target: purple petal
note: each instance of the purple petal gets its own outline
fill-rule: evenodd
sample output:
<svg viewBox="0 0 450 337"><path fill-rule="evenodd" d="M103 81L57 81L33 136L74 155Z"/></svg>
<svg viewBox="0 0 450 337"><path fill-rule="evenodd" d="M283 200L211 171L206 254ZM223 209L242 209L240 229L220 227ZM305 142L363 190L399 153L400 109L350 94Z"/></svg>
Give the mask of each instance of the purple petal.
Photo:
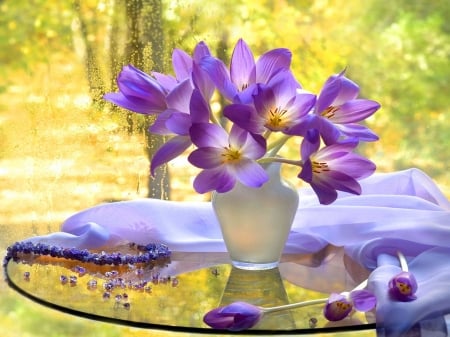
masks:
<svg viewBox="0 0 450 337"><path fill-rule="evenodd" d="M340 132L344 135L348 137L355 137L362 141L370 142L379 140L379 138L373 131L366 127L362 125L358 124L341 124L337 126Z"/></svg>
<svg viewBox="0 0 450 337"><path fill-rule="evenodd" d="M415 294L418 288L417 282L413 274L409 272L402 272L391 278L388 284L389 290L389 294L392 299L399 301L406 302L414 300L417 298Z"/></svg>
<svg viewBox="0 0 450 337"><path fill-rule="evenodd" d="M208 123L210 114L209 105L205 100L203 96L198 89L194 89L192 93L189 106L189 110L191 115L192 123Z"/></svg>
<svg viewBox="0 0 450 337"><path fill-rule="evenodd" d="M174 49L172 56L172 62L174 71L176 75L177 80L181 82L182 81L186 79L191 77L192 67L193 62L191 57L185 52L182 50L178 49Z"/></svg>
<svg viewBox="0 0 450 337"><path fill-rule="evenodd" d="M166 124L167 120L171 117L173 113L177 112L179 112L171 109L167 109L158 115L154 123L150 126L148 130L152 133L163 135L168 135L173 133L167 128Z"/></svg>
<svg viewBox="0 0 450 337"><path fill-rule="evenodd" d="M269 177L267 173L259 164L252 160L248 159L242 159L236 164L232 166L232 170L235 175L240 182L245 186L259 188L269 180Z"/></svg>
<svg viewBox="0 0 450 337"><path fill-rule="evenodd" d="M304 160L308 159L312 153L314 153L319 149L320 145L320 135L318 130L316 129L309 129L306 133L306 134L301 144L301 158Z"/></svg>
<svg viewBox="0 0 450 337"><path fill-rule="evenodd" d="M204 323L215 329L228 329L232 327L234 323L235 319L233 315L226 315L222 313L222 308L217 308L208 312L203 318Z"/></svg>
<svg viewBox="0 0 450 337"><path fill-rule="evenodd" d="M256 325L264 313L259 308L250 304L243 302L235 302L224 307L214 309L206 314L203 319L204 322L213 328L218 329L227 329L231 331L239 331L251 328Z"/></svg>
<svg viewBox="0 0 450 337"><path fill-rule="evenodd" d="M336 190L332 188L331 189L328 185L313 183L311 183L311 186L317 196L321 205L328 205L332 203L336 200L338 195Z"/></svg>
<svg viewBox="0 0 450 337"><path fill-rule="evenodd" d="M223 111L223 115L231 121L243 129L253 133L263 133L265 130L264 124L264 120L259 116L253 106L241 104L230 104L225 107Z"/></svg>
<svg viewBox="0 0 450 337"><path fill-rule="evenodd" d="M170 92L178 83L178 82L175 77L157 72L151 72L152 75L165 91L166 92Z"/></svg>
<svg viewBox="0 0 450 337"><path fill-rule="evenodd" d="M200 194L215 190L220 193L228 192L230 190L234 187L236 180L234 176L226 170L225 166L220 166L220 167L213 169L204 170L200 172L194 180L193 186L196 192Z"/></svg>
<svg viewBox="0 0 450 337"><path fill-rule="evenodd" d="M143 114L157 114L164 110L165 110L165 106L156 106L151 102L141 99L137 97L128 97L119 92L117 93L108 93L103 96L104 99L110 102L128 110L138 113Z"/></svg>
<svg viewBox="0 0 450 337"><path fill-rule="evenodd" d="M319 131L326 145L330 145L336 143L341 135L341 133L337 125L336 125L329 120L325 118L318 118L314 121L318 126Z"/></svg>
<svg viewBox="0 0 450 337"><path fill-rule="evenodd" d="M320 180L322 184L325 184L332 188L336 190L342 191L354 194L361 194L361 187L359 183L352 177L342 172L332 170L328 172L324 173L320 173L316 174L318 180Z"/></svg>
<svg viewBox="0 0 450 337"><path fill-rule="evenodd" d="M228 135L225 130L221 127L215 124L203 123L198 123L192 125L190 129L190 135L193 143L198 147L228 147Z"/></svg>
<svg viewBox="0 0 450 337"><path fill-rule="evenodd" d="M192 80L193 82L195 87L199 89L204 98L209 101L211 98L215 90L215 86L210 77L208 73L197 64L193 64Z"/></svg>
<svg viewBox="0 0 450 337"><path fill-rule="evenodd" d="M337 294L331 294L331 295L325 307L324 308L323 313L326 319L330 321L338 321L343 319L348 316L348 315L352 310L352 305L344 296Z"/></svg>
<svg viewBox="0 0 450 337"><path fill-rule="evenodd" d="M334 123L342 123L340 124L358 122L363 120L370 116L374 113L380 108L380 104L374 101L362 99L353 99L355 100L347 101L336 110L334 116L331 118Z"/></svg>
<svg viewBox="0 0 450 337"><path fill-rule="evenodd" d="M188 161L193 165L199 168L206 169L210 169L215 168L223 164L222 156L223 152L223 149L212 147L203 147L195 150L188 156Z"/></svg>
<svg viewBox="0 0 450 337"><path fill-rule="evenodd" d="M304 116L309 113L314 106L316 102L316 97L314 94L306 93L301 93L296 95L291 107L290 108L291 110L296 111L296 116L300 117Z"/></svg>
<svg viewBox="0 0 450 337"><path fill-rule="evenodd" d="M119 89L125 96L129 96L138 97L142 99L148 100L149 95L156 96L160 95L160 97L164 98L164 93L162 88L156 80L146 73L130 65L123 67L122 71L118 74L117 82Z"/></svg>
<svg viewBox="0 0 450 337"><path fill-rule="evenodd" d="M172 91L168 94L166 99L168 107L182 112L189 113L189 104L191 96L193 89L192 85L189 79L186 79L175 86Z"/></svg>
<svg viewBox="0 0 450 337"><path fill-rule="evenodd" d="M189 137L179 136L175 136L162 145L154 155L151 161L151 166L150 168L152 176L156 168L166 163L175 158L181 154L192 144Z"/></svg>
<svg viewBox="0 0 450 337"><path fill-rule="evenodd" d="M242 91L249 86L250 83L255 83L256 78L255 67L255 63L253 55L247 44L245 43L243 39L239 39L234 49L231 60L230 67L230 76L231 80L237 87L238 91Z"/></svg>
<svg viewBox="0 0 450 337"><path fill-rule="evenodd" d="M350 293L350 297L356 310L363 312L366 312L372 310L376 305L376 299L375 295L371 292L367 290L356 290L358 291L353 291Z"/></svg>
<svg viewBox="0 0 450 337"><path fill-rule="evenodd" d="M334 101L338 95L341 89L341 82L338 77L331 76L325 83L319 95L317 100L315 113L320 115L324 110L331 106Z"/></svg>
<svg viewBox="0 0 450 337"><path fill-rule="evenodd" d="M263 136L249 133L246 130L242 129L236 125L233 125L230 131L229 143L233 148L240 149L244 156L253 159L258 159L263 156L266 152L266 141Z"/></svg>
<svg viewBox="0 0 450 337"><path fill-rule="evenodd" d="M373 174L376 169L376 165L369 160L357 154L352 153L348 153L342 160L331 162L330 165L332 165L333 170L335 170L344 172L350 176L355 179L362 179L367 177Z"/></svg>
<svg viewBox="0 0 450 337"><path fill-rule="evenodd" d="M174 111L171 115L166 121L166 126L168 130L175 134L185 136L189 136L189 130L191 126L191 116L186 113Z"/></svg>
<svg viewBox="0 0 450 337"><path fill-rule="evenodd" d="M156 113L162 111L166 108L165 94L162 87L158 83L158 82L149 75L130 65L124 67L117 79L119 90L126 98L139 104L144 101L151 111L135 111L142 113ZM104 98L108 99L108 95Z"/></svg>
<svg viewBox="0 0 450 337"><path fill-rule="evenodd" d="M356 98L359 94L359 86L355 83L343 75L343 71L341 74L337 75L339 79L341 84L341 88L339 93L334 102L333 103L334 106L342 105L344 102L356 99Z"/></svg>
<svg viewBox="0 0 450 337"><path fill-rule="evenodd" d="M207 56L211 56L211 53L208 46L207 45L204 41L200 41L195 47L193 53L193 59L195 63L200 63L203 57Z"/></svg>
<svg viewBox="0 0 450 337"><path fill-rule="evenodd" d="M215 58L206 56L202 60L200 63L201 68L205 70L209 75L211 79L217 88L228 100L233 101L233 98L239 93L236 87L231 81L230 76L228 70L225 65L222 61Z"/></svg>
<svg viewBox="0 0 450 337"><path fill-rule="evenodd" d="M278 72L288 70L291 64L292 54L290 50L283 48L277 48L269 51L265 53L260 57L256 63L256 83L268 83Z"/></svg>

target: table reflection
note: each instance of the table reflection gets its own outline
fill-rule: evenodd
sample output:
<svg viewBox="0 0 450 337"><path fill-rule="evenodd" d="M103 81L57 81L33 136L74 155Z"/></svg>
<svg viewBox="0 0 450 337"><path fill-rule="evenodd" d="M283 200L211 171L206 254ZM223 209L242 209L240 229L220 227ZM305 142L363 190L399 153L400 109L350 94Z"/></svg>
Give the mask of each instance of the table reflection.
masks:
<svg viewBox="0 0 450 337"><path fill-rule="evenodd" d="M244 301L265 307L328 297L330 292L338 292L352 287L355 282L343 266L341 251L330 247L318 253L298 256L285 255L279 268L261 271L246 271L230 266L226 253L173 253L170 259L162 259L150 265L101 266L56 258L43 257L31 258L24 255L17 261L10 260L5 269L10 286L22 294L42 304L67 313L98 320L144 328L206 333L214 331L203 323L203 315L211 309L237 301ZM259 334L264 331L283 334L287 333L340 331L374 329L373 313L364 314L358 313L344 320L332 324L323 318L321 304L300 309L281 311L268 314L251 330L245 334Z"/></svg>

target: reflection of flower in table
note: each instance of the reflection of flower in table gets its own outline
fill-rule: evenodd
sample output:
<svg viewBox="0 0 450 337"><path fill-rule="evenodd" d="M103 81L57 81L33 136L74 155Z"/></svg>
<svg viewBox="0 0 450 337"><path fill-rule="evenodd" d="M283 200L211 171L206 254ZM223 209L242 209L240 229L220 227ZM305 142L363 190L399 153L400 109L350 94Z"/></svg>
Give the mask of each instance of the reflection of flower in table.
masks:
<svg viewBox="0 0 450 337"><path fill-rule="evenodd" d="M353 152L361 141L377 141L377 135L360 123L377 111L380 106L377 102L359 98L359 86L345 76L345 71L329 77L318 95L306 91L300 84L290 69L292 56L291 51L285 48L274 49L264 53L256 62L250 49L241 38L235 46L229 68L219 59L212 56L207 45L203 42L197 43L192 57L182 50L174 49L172 60L175 76L154 72L147 74L130 65L123 68L117 79L119 92L106 94L105 99L117 105L137 113L157 116L149 130L153 133L170 137L153 156L151 166L152 175L157 167L170 161L194 146L188 158L189 162L202 170L194 181L194 188L199 194L210 191L227 192L238 182L250 187L259 188L269 180L261 164L272 162L280 162L300 167L298 177L311 185L322 204L332 203L337 197L337 190L359 194L361 190L358 180L371 175L376 166L369 160ZM295 137L301 139L299 159L282 158L277 154L289 139ZM213 92L219 93L227 102L218 113L213 110Z"/></svg>

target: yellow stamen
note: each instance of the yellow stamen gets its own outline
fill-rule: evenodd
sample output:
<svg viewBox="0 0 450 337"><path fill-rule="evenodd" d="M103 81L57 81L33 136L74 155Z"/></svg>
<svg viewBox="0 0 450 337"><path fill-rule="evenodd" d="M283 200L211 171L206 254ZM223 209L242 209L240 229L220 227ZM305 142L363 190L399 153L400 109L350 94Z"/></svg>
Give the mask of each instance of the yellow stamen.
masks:
<svg viewBox="0 0 450 337"><path fill-rule="evenodd" d="M242 155L239 150L231 148L231 146L229 147L224 147L224 151L225 150L221 155L222 159L222 163L232 163L240 160L242 156Z"/></svg>
<svg viewBox="0 0 450 337"><path fill-rule="evenodd" d="M323 172L327 172L331 170L326 162L320 162L312 161L312 170L313 172L318 174Z"/></svg>
<svg viewBox="0 0 450 337"><path fill-rule="evenodd" d="M244 83L244 85L243 83L240 89L240 91L243 91L248 88L249 84L248 83Z"/></svg>
<svg viewBox="0 0 450 337"><path fill-rule="evenodd" d="M396 282L396 286L400 292L401 293L404 295L410 295L411 293L411 288L408 284L398 281Z"/></svg>
<svg viewBox="0 0 450 337"><path fill-rule="evenodd" d="M330 106L323 111L322 111L321 115L326 118L330 119L330 118L334 117L336 111L340 109L338 107Z"/></svg>
<svg viewBox="0 0 450 337"><path fill-rule="evenodd" d="M277 108L271 108L269 111L267 119L265 126L270 128L273 129L280 129L284 127L287 121L284 117L287 111L286 109L282 109L279 107L275 107Z"/></svg>

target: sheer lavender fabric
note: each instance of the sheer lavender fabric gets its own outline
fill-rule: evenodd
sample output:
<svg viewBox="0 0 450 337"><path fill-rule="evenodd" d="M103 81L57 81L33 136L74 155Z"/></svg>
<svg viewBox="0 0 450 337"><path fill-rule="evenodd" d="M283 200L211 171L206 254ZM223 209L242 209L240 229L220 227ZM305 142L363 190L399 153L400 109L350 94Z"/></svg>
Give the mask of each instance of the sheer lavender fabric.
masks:
<svg viewBox="0 0 450 337"><path fill-rule="evenodd" d="M377 326L381 326L388 337L398 336L419 321L430 316L450 313L450 213L450 203L432 180L424 173L417 169L374 175L361 182L363 193L359 196L342 193L332 205L320 205L311 188L300 189L300 205L285 250L289 253L308 253L317 252L328 244L343 247L347 255L370 271L369 286L377 296ZM106 245L113 245L121 241L130 241L142 244L151 242L166 243L172 251L189 252L226 252L220 230L209 202L175 202L150 199L103 204L87 209L73 215L62 224L62 232L26 239L30 241L82 248L94 248ZM406 256L410 264L410 270L416 277L419 284L418 299L407 303L392 301L387 295L387 285L390 278L400 271L398 260L395 256L399 250Z"/></svg>
<svg viewBox="0 0 450 337"><path fill-rule="evenodd" d="M442 246L446 247L450 245L450 203L430 178L420 170L410 169L405 171L383 174L378 174L361 181L363 192L361 196L356 196L342 193L332 205L320 205L317 198L310 188L300 189L300 205L285 250L291 253L311 253L319 250L329 243L346 247L353 258L369 268L376 267L376 250L367 250L361 242L369 244L375 239L395 247L397 243L415 243L417 253L430 246ZM82 211L71 216L63 223L61 232L39 237L30 238L26 241L53 243L64 246L75 246L79 248L94 248L123 241L130 241L142 244L153 242L166 243L172 251L201 252L226 252L218 223L209 202L179 202L150 199L137 200L102 204Z"/></svg>

